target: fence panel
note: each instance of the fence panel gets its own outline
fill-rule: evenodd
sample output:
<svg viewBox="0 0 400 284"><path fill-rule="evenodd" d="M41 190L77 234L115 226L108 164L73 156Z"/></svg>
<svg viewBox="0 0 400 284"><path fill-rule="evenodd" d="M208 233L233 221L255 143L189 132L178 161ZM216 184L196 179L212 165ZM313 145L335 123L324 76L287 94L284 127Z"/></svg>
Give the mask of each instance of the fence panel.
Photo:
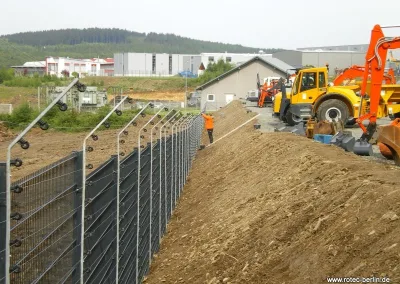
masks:
<svg viewBox="0 0 400 284"><path fill-rule="evenodd" d="M56 282L63 277L71 269L73 261L73 253L77 243L74 237L74 224L73 217L76 212L74 205L75 196L77 189L75 174L81 170L81 165L78 164L78 153L73 154L12 184L12 196L10 242L10 268L12 272L10 276L12 283L51 283Z"/></svg>
<svg viewBox="0 0 400 284"><path fill-rule="evenodd" d="M5 276L10 272L11 283L79 283L82 274L85 283L135 283L138 278L140 284L144 276L148 273L151 258L159 249L161 237L165 234L167 224L175 207L200 141L202 120L199 116L189 129L158 139L151 148L150 142L140 152L136 148L120 162L120 180L117 181L118 158L114 155L86 177L85 207L82 209L83 152L75 152L65 158L42 169L12 184L10 194L12 203L11 212L10 244L5 243L7 234L6 205L7 190L5 182L6 164L0 162L0 284L4 283ZM117 248L117 208L119 208L119 259L116 258ZM84 240L81 239L81 222L84 209ZM11 272L5 271L5 264L10 262ZM84 260L81 259L81 244L84 244ZM5 254L6 245L10 246L10 256ZM119 278L116 280L116 266L118 260ZM80 271L80 262L84 261L84 271ZM117 182L121 183L117 193ZM117 194L121 201L117 205Z"/></svg>
<svg viewBox="0 0 400 284"><path fill-rule="evenodd" d="M136 279L136 262L137 252L136 248L137 224L137 213L138 209L137 196L137 175L138 152L136 148L132 153L125 158L121 163L120 182L120 240L119 277L120 283L129 283L127 279Z"/></svg>
<svg viewBox="0 0 400 284"><path fill-rule="evenodd" d="M165 235L166 230L167 218L166 219L167 206L166 208L167 200L167 190L166 185L165 166L166 162L165 161L166 138L164 136L160 141L160 186L159 184L161 195L160 215L161 223L161 236Z"/></svg>
<svg viewBox="0 0 400 284"><path fill-rule="evenodd" d="M172 205L173 197L171 189L172 183L172 173L173 175L172 167L170 166L172 162L172 138L168 137L165 142L164 147L165 145L165 154L164 158L165 164L164 163L165 181L166 195L167 199L166 204L166 211L167 209L166 216L166 222L168 222L170 218L172 209Z"/></svg>
<svg viewBox="0 0 400 284"><path fill-rule="evenodd" d="M117 204L116 199L116 172L117 160L116 155L112 157L91 174L89 176L86 181L85 208L85 225L84 229L85 233L84 246L84 278L87 283L111 283L115 280L116 248L116 208Z"/></svg>
<svg viewBox="0 0 400 284"><path fill-rule="evenodd" d="M6 259L7 261L6 252L6 244L7 220L6 199L7 195L6 174L6 163L0 162L0 284L5 283L6 271Z"/></svg>
<svg viewBox="0 0 400 284"><path fill-rule="evenodd" d="M146 148L142 151L140 159L140 186L139 215L139 242L138 263L139 283L147 273L149 264L149 246L150 228L149 224L150 220L150 153L151 149L149 143Z"/></svg>
<svg viewBox="0 0 400 284"><path fill-rule="evenodd" d="M152 157L153 155L152 170L151 174L152 176L152 204L151 211L152 209L151 218L151 256L158 251L159 247L160 215L161 196L160 187L160 139L158 139L156 144L153 148L153 152Z"/></svg>

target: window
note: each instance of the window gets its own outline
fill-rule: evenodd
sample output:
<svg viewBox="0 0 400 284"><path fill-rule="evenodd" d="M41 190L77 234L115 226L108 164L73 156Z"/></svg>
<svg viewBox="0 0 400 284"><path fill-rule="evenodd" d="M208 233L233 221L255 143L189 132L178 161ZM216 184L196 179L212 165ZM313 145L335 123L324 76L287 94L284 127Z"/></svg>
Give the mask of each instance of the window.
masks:
<svg viewBox="0 0 400 284"><path fill-rule="evenodd" d="M232 60L232 58L230 57L226 57L226 62L231 62Z"/></svg>
<svg viewBox="0 0 400 284"><path fill-rule="evenodd" d="M156 56L154 53L152 56L152 73L155 74L156 72Z"/></svg>
<svg viewBox="0 0 400 284"><path fill-rule="evenodd" d="M317 88L316 82L317 84L316 76L317 78L317 73L315 72L305 72L307 73L303 73L302 77L301 86L300 92L312 89Z"/></svg>
<svg viewBox="0 0 400 284"><path fill-rule="evenodd" d="M207 101L215 101L215 95L213 94L208 94L207 97Z"/></svg>
<svg viewBox="0 0 400 284"><path fill-rule="evenodd" d="M319 75L319 86L317 87L322 88L326 87L325 73L324 72L320 72Z"/></svg>
<svg viewBox="0 0 400 284"><path fill-rule="evenodd" d="M214 62L214 57L213 56L209 56L208 61L210 62Z"/></svg>
<svg viewBox="0 0 400 284"><path fill-rule="evenodd" d="M172 55L169 55L169 75L172 75Z"/></svg>
<svg viewBox="0 0 400 284"><path fill-rule="evenodd" d="M300 77L298 76L296 76L295 81L293 85L293 95L296 95L297 94L299 89L299 85Z"/></svg>

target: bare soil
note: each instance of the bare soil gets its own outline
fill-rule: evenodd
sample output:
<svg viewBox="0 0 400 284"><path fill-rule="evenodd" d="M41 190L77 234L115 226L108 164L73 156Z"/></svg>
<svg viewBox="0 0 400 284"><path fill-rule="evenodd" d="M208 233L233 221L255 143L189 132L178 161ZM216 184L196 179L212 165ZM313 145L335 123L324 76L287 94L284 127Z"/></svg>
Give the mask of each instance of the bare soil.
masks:
<svg viewBox="0 0 400 284"><path fill-rule="evenodd" d="M388 276L392 283L400 283L400 191L399 168L365 159L334 146L323 144L289 133L261 133L255 130L251 122L226 138L203 150L199 151L182 196L168 226L168 231L162 242L160 252L156 255L145 283L269 283L327 283L326 277L348 277ZM218 127L224 125L239 125L238 116L252 116L246 113L237 103L233 113L221 109L216 118L216 137L229 131Z"/></svg>
<svg viewBox="0 0 400 284"><path fill-rule="evenodd" d="M145 100L167 100L172 101L183 102L185 98L185 93L183 92L176 91L172 91L170 92L155 92L157 93L151 92L134 92L128 93L126 94L130 97L134 99Z"/></svg>

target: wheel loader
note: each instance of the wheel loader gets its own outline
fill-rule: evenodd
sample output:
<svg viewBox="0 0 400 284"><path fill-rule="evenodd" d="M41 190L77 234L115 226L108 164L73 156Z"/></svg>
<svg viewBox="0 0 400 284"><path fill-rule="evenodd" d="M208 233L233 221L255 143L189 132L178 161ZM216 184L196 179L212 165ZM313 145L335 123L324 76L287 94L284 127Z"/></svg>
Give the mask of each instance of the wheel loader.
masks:
<svg viewBox="0 0 400 284"><path fill-rule="evenodd" d="M341 86L333 86L328 83L328 66L323 67L300 69L296 71L296 78L293 84L290 94L287 94L284 86L280 85L281 92L275 95L273 106L274 114L289 125L293 126L299 123L306 121L310 118L315 118L319 121L325 120L330 121L336 121L341 120L348 124L355 124L357 119L362 112L368 111L369 107L369 102L368 98L361 100L360 91L361 87L359 85ZM378 118L390 116L392 119L400 117L400 85L395 85L391 84L382 86L381 95L382 99L379 105L377 114ZM372 84L368 84L366 88L366 93L368 94Z"/></svg>

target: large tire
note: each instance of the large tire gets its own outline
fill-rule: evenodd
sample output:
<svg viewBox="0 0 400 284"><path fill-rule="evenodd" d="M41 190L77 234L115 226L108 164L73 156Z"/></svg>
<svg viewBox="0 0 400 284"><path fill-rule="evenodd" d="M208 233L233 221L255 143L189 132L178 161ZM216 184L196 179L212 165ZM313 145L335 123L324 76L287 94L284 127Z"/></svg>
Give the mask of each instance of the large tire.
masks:
<svg viewBox="0 0 400 284"><path fill-rule="evenodd" d="M302 118L295 115L290 112L290 110L289 109L286 113L285 117L286 119L286 123L290 126L294 126L302 122L303 122L303 120Z"/></svg>
<svg viewBox="0 0 400 284"><path fill-rule="evenodd" d="M343 101L336 99L329 99L321 103L317 110L317 119L320 121L326 120L331 122L335 119L337 122L339 118L344 123L346 123L350 116L350 112L347 106Z"/></svg>

